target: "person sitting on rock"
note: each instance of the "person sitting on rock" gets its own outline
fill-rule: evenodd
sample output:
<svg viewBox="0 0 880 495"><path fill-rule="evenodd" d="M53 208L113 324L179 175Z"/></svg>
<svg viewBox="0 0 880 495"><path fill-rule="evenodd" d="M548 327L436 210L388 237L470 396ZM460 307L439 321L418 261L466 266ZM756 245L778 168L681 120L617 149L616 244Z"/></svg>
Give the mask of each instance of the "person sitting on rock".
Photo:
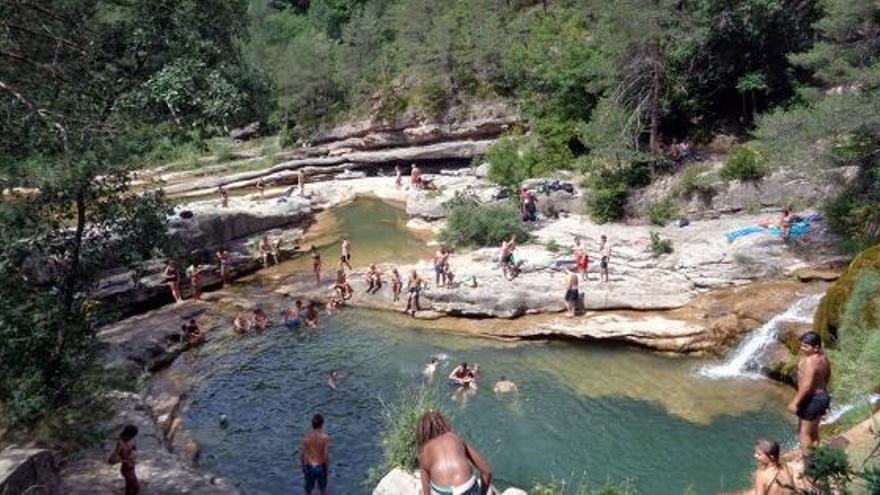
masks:
<svg viewBox="0 0 880 495"><path fill-rule="evenodd" d="M347 300L351 298L353 294L353 289L349 283L347 282L347 278L344 270L340 268L337 272L337 278L335 286L334 284L334 289L339 295L343 300Z"/></svg>
<svg viewBox="0 0 880 495"><path fill-rule="evenodd" d="M757 468L753 475L753 490L745 493L749 495L791 495L795 494L794 478L786 465L780 462L780 448L777 442L765 439L760 439L755 443L754 458L757 464Z"/></svg>
<svg viewBox="0 0 880 495"><path fill-rule="evenodd" d="M493 391L496 393L512 393L518 391L516 384L512 381L507 379L503 374L498 381L494 384Z"/></svg>
<svg viewBox="0 0 880 495"><path fill-rule="evenodd" d="M371 264L367 273L366 278L368 283L368 287L366 291L369 294L374 294L380 290L382 286L381 273L375 264Z"/></svg>
<svg viewBox="0 0 880 495"><path fill-rule="evenodd" d="M136 472L136 459L137 447L135 443L135 438L138 433L138 429L135 425L128 424L123 429L120 434L113 452L108 461L111 464L121 464L120 471L125 483L125 487L124 491L125 495L137 495L140 493L139 488L139 482Z"/></svg>
<svg viewBox="0 0 880 495"><path fill-rule="evenodd" d="M393 302L397 302L399 300L402 289L402 281L399 273L397 269L393 267L391 277L391 289L393 300Z"/></svg>
<svg viewBox="0 0 880 495"><path fill-rule="evenodd" d="M184 340L189 347L194 347L204 343L205 339L204 334L201 333L197 324L194 318L192 318L182 326L182 331Z"/></svg>
<svg viewBox="0 0 880 495"><path fill-rule="evenodd" d="M436 494L485 495L489 492L492 480L492 474L490 466L474 448L453 432L446 418L437 411L429 410L419 420L416 430L416 440L422 490L422 495ZM480 480L473 473L473 466L480 472Z"/></svg>
<svg viewBox="0 0 880 495"><path fill-rule="evenodd" d="M250 318L244 313L239 313L236 317L233 322L235 332L240 335L246 334L250 332L253 328L253 324Z"/></svg>

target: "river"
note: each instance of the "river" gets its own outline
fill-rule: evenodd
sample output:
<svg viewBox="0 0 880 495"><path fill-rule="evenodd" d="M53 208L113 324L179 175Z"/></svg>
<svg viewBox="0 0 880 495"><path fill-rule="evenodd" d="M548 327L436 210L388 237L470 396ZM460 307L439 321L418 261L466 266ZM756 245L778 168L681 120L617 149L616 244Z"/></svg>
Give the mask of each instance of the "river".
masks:
<svg viewBox="0 0 880 495"><path fill-rule="evenodd" d="M537 481L587 481L592 485L631 478L641 494L680 494L689 486L700 494L744 487L752 467L751 450L755 438L766 436L792 443L794 426L783 411L788 390L766 381L728 379L708 380L696 373L709 360L665 357L627 346L572 342L505 342L424 328L422 324L397 314L349 309L335 316L323 316L318 330L293 331L277 328L258 336L240 339L229 336L211 340L198 354L190 354L196 385L183 418L202 448L201 465L238 484L247 494L299 493L302 479L296 468L295 450L313 412L323 412L332 441L331 487L334 493L371 493L365 482L368 469L381 461L382 404L392 404L414 389L425 386L461 433L488 459L495 472L497 485L529 488ZM353 240L355 264L424 256L429 249L403 227L405 216L398 208L373 200L360 200L325 214L305 240L323 247L325 259L335 260L336 240L345 233ZM306 271L304 261L292 261L239 285L238 291L276 313L286 301L260 280L277 279L280 272ZM446 383L445 376L460 360L481 364L481 388L474 396L460 397ZM517 383L521 392L504 398L491 393L491 384L503 374ZM446 358L436 378L429 381L421 373L423 365L435 354ZM326 378L334 368L343 374L337 392L327 387ZM218 419L224 413L230 425L221 429Z"/></svg>

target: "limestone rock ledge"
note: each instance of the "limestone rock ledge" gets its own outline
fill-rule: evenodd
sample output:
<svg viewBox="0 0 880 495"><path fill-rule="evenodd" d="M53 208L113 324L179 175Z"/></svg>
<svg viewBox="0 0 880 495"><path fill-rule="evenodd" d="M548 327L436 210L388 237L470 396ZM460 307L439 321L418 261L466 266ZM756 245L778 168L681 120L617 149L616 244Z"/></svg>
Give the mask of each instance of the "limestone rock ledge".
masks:
<svg viewBox="0 0 880 495"><path fill-rule="evenodd" d="M29 449L12 446L5 449L0 453L0 494L7 495L20 494L30 492L50 495L61 494L58 463L55 455L52 451L43 449Z"/></svg>

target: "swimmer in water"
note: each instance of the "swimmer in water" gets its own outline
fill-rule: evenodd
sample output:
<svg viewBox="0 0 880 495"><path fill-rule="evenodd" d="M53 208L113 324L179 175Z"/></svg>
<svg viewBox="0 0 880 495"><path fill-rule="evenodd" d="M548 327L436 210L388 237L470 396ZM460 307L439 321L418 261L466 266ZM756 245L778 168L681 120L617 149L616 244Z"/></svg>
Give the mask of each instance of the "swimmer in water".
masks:
<svg viewBox="0 0 880 495"><path fill-rule="evenodd" d="M239 313L236 317L233 322L234 330L237 334L241 335L249 333L252 329L252 323L249 317L244 313Z"/></svg>
<svg viewBox="0 0 880 495"><path fill-rule="evenodd" d="M262 331L267 329L271 324L269 319L265 312L261 308L257 308L253 310L253 328L258 331Z"/></svg>
<svg viewBox="0 0 880 495"><path fill-rule="evenodd" d="M501 376L494 386L493 391L496 393L510 393L518 391L516 384L512 381L507 379L505 376Z"/></svg>
<svg viewBox="0 0 880 495"><path fill-rule="evenodd" d="M477 390L477 378L476 376L479 370L479 364L469 367L467 362L463 362L451 372L448 378L453 385L463 388L469 388L473 390Z"/></svg>
<svg viewBox="0 0 880 495"><path fill-rule="evenodd" d="M302 310L302 304L300 300L296 300L293 306L285 309L282 313L284 317L284 324L289 330L297 329L301 326L302 320L301 314Z"/></svg>
<svg viewBox="0 0 880 495"><path fill-rule="evenodd" d="M305 315L305 323L308 327L313 328L317 328L318 322L318 313L315 307L315 302L310 302L306 310Z"/></svg>
<svg viewBox="0 0 880 495"><path fill-rule="evenodd" d="M429 363L425 365L423 372L424 376L431 378L436 371L439 364L439 361L437 357L432 357Z"/></svg>
<svg viewBox="0 0 880 495"><path fill-rule="evenodd" d="M334 390L338 390L337 385L342 376L338 370L332 370L328 378L327 383L330 388Z"/></svg>

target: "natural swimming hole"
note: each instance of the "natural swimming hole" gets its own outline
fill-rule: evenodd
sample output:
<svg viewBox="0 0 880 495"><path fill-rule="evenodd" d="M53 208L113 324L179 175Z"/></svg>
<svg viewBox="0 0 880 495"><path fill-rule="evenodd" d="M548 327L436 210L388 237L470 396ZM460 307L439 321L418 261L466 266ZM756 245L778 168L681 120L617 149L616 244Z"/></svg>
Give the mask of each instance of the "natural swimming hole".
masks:
<svg viewBox="0 0 880 495"><path fill-rule="evenodd" d="M264 494L301 493L302 480L296 451L313 413L324 413L331 438L331 493L353 494L370 493L373 487L365 484L368 469L381 462L382 411L413 389L425 386L459 431L489 460L498 486L529 489L536 481L590 482L591 486L628 479L644 494L680 494L689 486L699 495L744 487L753 466L751 455L754 439L765 436L791 443L794 425L783 411L788 389L763 380L706 380L694 372L709 360L666 357L626 346L575 342L506 342L426 329L424 325L401 315L348 308L335 316L323 316L318 330L294 331L277 328L255 337L214 339L191 358L195 385L183 414L185 424L201 447L200 465L236 483L245 493ZM410 248L426 249L403 229L395 207L358 200L315 231L332 240L347 231L353 240L355 257L388 252L404 238ZM476 395L461 397L446 384L446 375L461 361L480 363L482 376ZM240 288L274 314L290 300L254 284ZM521 392L511 396L495 396L490 388L502 374L515 381ZM432 355L448 356L432 382L425 379L421 370ZM334 368L344 374L336 392L327 385L327 377ZM366 219L390 226L384 230L365 228ZM221 413L230 419L226 429L218 425ZM327 247L326 259L333 259L334 247Z"/></svg>

